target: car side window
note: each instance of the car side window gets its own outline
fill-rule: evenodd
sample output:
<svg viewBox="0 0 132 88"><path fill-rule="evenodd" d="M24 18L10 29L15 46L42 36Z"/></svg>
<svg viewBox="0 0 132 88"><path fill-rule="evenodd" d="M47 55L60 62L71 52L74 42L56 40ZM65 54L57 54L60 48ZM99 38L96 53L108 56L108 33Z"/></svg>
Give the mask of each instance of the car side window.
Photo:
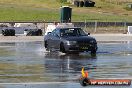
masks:
<svg viewBox="0 0 132 88"><path fill-rule="evenodd" d="M53 30L51 34L52 34L52 36L58 37L59 35L59 29L54 29L56 30Z"/></svg>
<svg viewBox="0 0 132 88"><path fill-rule="evenodd" d="M60 37L60 30L56 30L56 35Z"/></svg>
<svg viewBox="0 0 132 88"><path fill-rule="evenodd" d="M51 35L53 35L54 37L56 29L52 31Z"/></svg>

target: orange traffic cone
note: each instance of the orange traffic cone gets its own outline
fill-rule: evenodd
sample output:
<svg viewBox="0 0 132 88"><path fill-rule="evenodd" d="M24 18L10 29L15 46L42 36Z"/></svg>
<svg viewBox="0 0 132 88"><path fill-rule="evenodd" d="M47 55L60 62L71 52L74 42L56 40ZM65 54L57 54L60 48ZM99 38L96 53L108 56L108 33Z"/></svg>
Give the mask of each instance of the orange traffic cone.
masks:
<svg viewBox="0 0 132 88"><path fill-rule="evenodd" d="M81 71L83 79L84 78L88 78L88 71L85 72L84 70L84 66Z"/></svg>

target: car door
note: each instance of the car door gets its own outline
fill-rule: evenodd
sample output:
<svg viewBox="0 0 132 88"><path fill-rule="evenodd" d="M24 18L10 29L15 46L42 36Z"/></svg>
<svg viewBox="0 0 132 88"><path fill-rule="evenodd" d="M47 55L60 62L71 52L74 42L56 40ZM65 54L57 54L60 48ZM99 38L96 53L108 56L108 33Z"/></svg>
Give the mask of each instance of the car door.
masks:
<svg viewBox="0 0 132 88"><path fill-rule="evenodd" d="M58 32L59 34L59 29L55 29L51 34L49 44L50 48L54 49L58 49L59 48L59 44L60 40L59 36Z"/></svg>
<svg viewBox="0 0 132 88"><path fill-rule="evenodd" d="M54 42L53 40L54 44L54 48L58 49L59 51L60 45L60 40L61 42L60 37L60 29L56 29L54 36Z"/></svg>
<svg viewBox="0 0 132 88"><path fill-rule="evenodd" d="M53 49L52 48L54 47L53 43L54 35L54 31L56 30L54 30L49 34L48 39L48 44L49 48Z"/></svg>

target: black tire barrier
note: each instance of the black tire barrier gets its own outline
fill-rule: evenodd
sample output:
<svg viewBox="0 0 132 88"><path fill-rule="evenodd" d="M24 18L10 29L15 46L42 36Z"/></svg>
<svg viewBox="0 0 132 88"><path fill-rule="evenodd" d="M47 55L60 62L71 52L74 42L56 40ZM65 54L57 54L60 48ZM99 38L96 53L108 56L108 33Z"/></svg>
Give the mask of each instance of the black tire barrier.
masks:
<svg viewBox="0 0 132 88"><path fill-rule="evenodd" d="M43 30L39 29L36 31L38 32L38 36L42 36L42 31Z"/></svg>
<svg viewBox="0 0 132 88"><path fill-rule="evenodd" d="M36 35L34 30L28 30L28 32L26 36L35 36Z"/></svg>
<svg viewBox="0 0 132 88"><path fill-rule="evenodd" d="M89 6L89 2L87 1L84 2L84 7L88 7Z"/></svg>
<svg viewBox="0 0 132 88"><path fill-rule="evenodd" d="M94 7L95 3L96 2L90 1L88 7Z"/></svg>
<svg viewBox="0 0 132 88"><path fill-rule="evenodd" d="M86 86L91 84L91 83L90 79L86 78L82 78L80 79L79 80L79 81L82 86Z"/></svg>
<svg viewBox="0 0 132 88"><path fill-rule="evenodd" d="M32 30L28 30L28 32L26 36L42 36L42 30L40 29L32 29L34 30L30 29Z"/></svg>
<svg viewBox="0 0 132 88"><path fill-rule="evenodd" d="M74 5L77 7L81 6L80 5L80 2L78 1L74 1Z"/></svg>
<svg viewBox="0 0 132 88"><path fill-rule="evenodd" d="M5 31L3 30L2 30L2 35L6 36L5 35Z"/></svg>
<svg viewBox="0 0 132 88"><path fill-rule="evenodd" d="M15 36L15 30L14 29L10 29L9 33L10 31L10 36Z"/></svg>
<svg viewBox="0 0 132 88"><path fill-rule="evenodd" d="M13 29L3 29L2 31L2 35L7 36L15 36L15 30Z"/></svg>
<svg viewBox="0 0 132 88"><path fill-rule="evenodd" d="M80 7L83 7L84 6L84 2L82 1L80 1Z"/></svg>
<svg viewBox="0 0 132 88"><path fill-rule="evenodd" d="M5 29L5 36L10 36L10 33L8 29Z"/></svg>
<svg viewBox="0 0 132 88"><path fill-rule="evenodd" d="M74 1L74 5L78 7L94 7L95 6L95 2L91 1Z"/></svg>

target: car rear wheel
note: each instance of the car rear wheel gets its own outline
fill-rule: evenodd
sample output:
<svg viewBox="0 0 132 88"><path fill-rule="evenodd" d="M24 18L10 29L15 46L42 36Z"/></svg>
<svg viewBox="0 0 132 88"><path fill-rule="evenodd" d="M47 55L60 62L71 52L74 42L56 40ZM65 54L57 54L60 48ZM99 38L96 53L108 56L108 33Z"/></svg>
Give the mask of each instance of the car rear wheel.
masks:
<svg viewBox="0 0 132 88"><path fill-rule="evenodd" d="M60 51L64 53L66 53L65 48L63 43L61 43L60 46Z"/></svg>

